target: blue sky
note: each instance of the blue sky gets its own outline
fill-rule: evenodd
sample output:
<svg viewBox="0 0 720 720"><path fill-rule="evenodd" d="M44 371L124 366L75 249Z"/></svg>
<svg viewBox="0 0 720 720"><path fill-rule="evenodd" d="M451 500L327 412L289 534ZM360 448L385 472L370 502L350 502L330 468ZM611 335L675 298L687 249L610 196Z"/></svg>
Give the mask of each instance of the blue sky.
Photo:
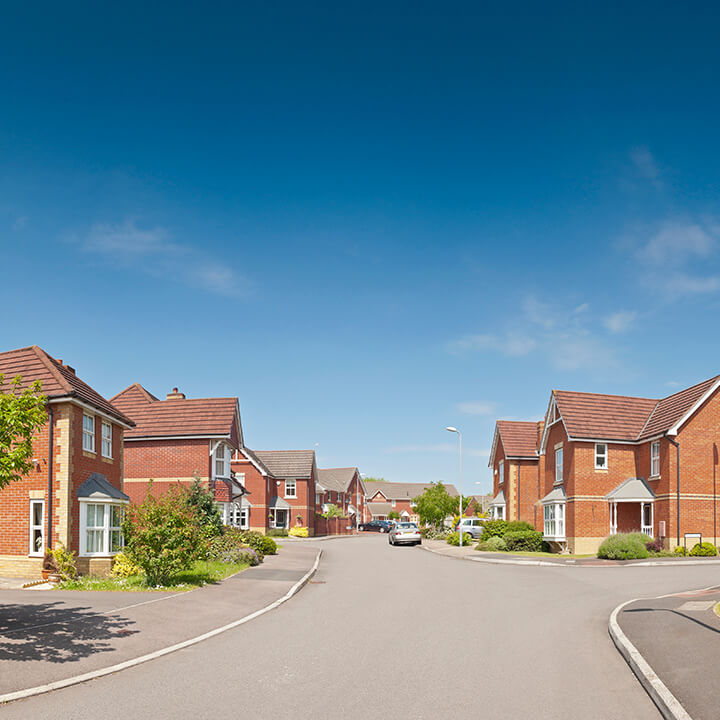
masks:
<svg viewBox="0 0 720 720"><path fill-rule="evenodd" d="M720 149L718 141L720 47L715 39L720 12L712 3L561 4L484 3L246 3L34 5L7 9L0 33L0 239L4 253L2 349L37 344L74 365L81 376L108 397L136 380L160 396L176 385L190 396L238 395L250 448L317 448L320 466L358 465L363 473L400 481L457 481L456 439L443 429L453 423L465 433L465 491L489 489L488 455L495 418L540 419L552 387L658 397L719 373L717 321L720 299Z"/></svg>

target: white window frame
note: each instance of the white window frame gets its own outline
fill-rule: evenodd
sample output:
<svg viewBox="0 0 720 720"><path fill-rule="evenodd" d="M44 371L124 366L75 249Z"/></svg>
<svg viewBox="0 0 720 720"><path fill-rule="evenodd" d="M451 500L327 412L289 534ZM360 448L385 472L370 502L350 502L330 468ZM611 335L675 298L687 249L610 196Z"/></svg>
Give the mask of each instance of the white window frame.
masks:
<svg viewBox="0 0 720 720"><path fill-rule="evenodd" d="M29 506L29 555L35 557L40 557L44 556L46 543L45 518L45 499L31 499ZM33 510L35 505L40 505L42 509L41 519L39 525L33 522L34 514ZM40 529L41 545L40 549L35 548L33 540L34 531Z"/></svg>
<svg viewBox="0 0 720 720"><path fill-rule="evenodd" d="M101 453L104 458L112 459L112 442L113 436L112 425L109 421L102 420L101 425ZM108 431L106 435L106 430Z"/></svg>
<svg viewBox="0 0 720 720"><path fill-rule="evenodd" d="M543 533L544 537L552 540L565 540L565 502L552 502L543 506Z"/></svg>
<svg viewBox="0 0 720 720"><path fill-rule="evenodd" d="M650 452L650 477L660 477L660 441L655 441L651 443Z"/></svg>
<svg viewBox="0 0 720 720"><path fill-rule="evenodd" d="M594 448L594 453L595 469L604 470L608 470L608 457L609 451L607 443L595 443ZM598 461L599 457L604 459L604 464L599 464ZM604 452L600 453L598 448L604 448Z"/></svg>
<svg viewBox="0 0 720 720"><path fill-rule="evenodd" d="M564 448L560 447L555 450L555 484L562 484L564 477Z"/></svg>
<svg viewBox="0 0 720 720"><path fill-rule="evenodd" d="M230 465L231 455L230 448L223 443L218 443L213 455L214 462L213 469L215 478L230 478ZM220 472L218 472L218 467L220 467Z"/></svg>
<svg viewBox="0 0 720 720"><path fill-rule="evenodd" d="M499 471L499 484L503 484L504 482L505 477L504 468L504 460L500 460L498 465Z"/></svg>
<svg viewBox="0 0 720 720"><path fill-rule="evenodd" d="M284 498L297 498L297 480L292 478L286 478L284 485Z"/></svg>
<svg viewBox="0 0 720 720"><path fill-rule="evenodd" d="M492 519L499 520L505 520L505 513L506 505L497 505L493 506L491 515Z"/></svg>
<svg viewBox="0 0 720 720"><path fill-rule="evenodd" d="M82 443L83 451L95 453L95 416L83 412L82 439ZM92 424L92 429L90 430L86 425L86 420L89 420Z"/></svg>
<svg viewBox="0 0 720 720"><path fill-rule="evenodd" d="M94 500L80 500L80 557L108 557L116 555L124 546L124 540L121 525L111 525L113 507L124 511L126 503L111 502ZM94 525L88 528L87 521L87 509L91 506L104 506L103 515L103 526ZM87 532L95 530L102 533L102 549L90 553L87 549ZM120 531L120 550L111 550L112 533Z"/></svg>

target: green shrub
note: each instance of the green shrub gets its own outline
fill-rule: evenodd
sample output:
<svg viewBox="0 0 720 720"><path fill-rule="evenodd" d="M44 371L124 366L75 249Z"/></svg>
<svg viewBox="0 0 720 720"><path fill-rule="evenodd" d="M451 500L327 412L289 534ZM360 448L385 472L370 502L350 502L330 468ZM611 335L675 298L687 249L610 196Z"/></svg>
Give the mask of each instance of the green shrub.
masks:
<svg viewBox="0 0 720 720"><path fill-rule="evenodd" d="M521 551L538 552L542 550L543 538L543 533L530 528L525 530L511 531L506 532L503 538L507 545L507 549L511 551Z"/></svg>
<svg viewBox="0 0 720 720"><path fill-rule="evenodd" d="M115 555L111 572L111 576L125 578L143 574L142 573L142 569L132 561L126 553L120 552Z"/></svg>
<svg viewBox="0 0 720 720"><path fill-rule="evenodd" d="M74 579L77 575L77 570L74 552L70 552L63 544L59 543L54 549L48 551L52 556L54 560L54 564L55 568L53 572L61 576L62 581Z"/></svg>
<svg viewBox="0 0 720 720"><path fill-rule="evenodd" d="M616 560L637 559L641 559L649 557L649 552L645 546L648 537L640 533L631 533L629 534L620 534L612 535L606 538L601 545L597 554L598 558Z"/></svg>
<svg viewBox="0 0 720 720"><path fill-rule="evenodd" d="M190 509L195 513L198 523L208 537L215 537L221 535L223 531L223 523L218 506L215 502L213 493L201 481L199 477L195 477L193 482L186 492L186 502Z"/></svg>
<svg viewBox="0 0 720 720"><path fill-rule="evenodd" d="M266 555L273 555L277 553L277 545L271 537L268 537L257 531L247 531L239 531L242 541L257 552L261 559Z"/></svg>
<svg viewBox="0 0 720 720"><path fill-rule="evenodd" d="M703 542L702 544L698 543L693 547L689 553L690 556L716 556L718 553L717 549L715 545L709 542Z"/></svg>
<svg viewBox="0 0 720 720"><path fill-rule="evenodd" d="M485 523L483 527L483 533L481 539L486 540L492 537L502 537L508 529L508 523L503 520L490 520Z"/></svg>
<svg viewBox="0 0 720 720"><path fill-rule="evenodd" d="M142 569L149 586L164 585L177 573L191 568L194 561L206 557L208 549L208 540L205 530L201 527L197 512L187 504L187 489L175 486L158 498L148 493L141 505L130 505L123 521L123 530L125 538L125 554Z"/></svg>
<svg viewBox="0 0 720 720"><path fill-rule="evenodd" d="M325 512L321 513L321 516L325 518L338 517L344 517L342 510L336 505L331 503L327 505L327 508Z"/></svg>
<svg viewBox="0 0 720 720"><path fill-rule="evenodd" d="M455 546L460 546L460 536L459 532L450 532L447 536L446 540L447 544ZM463 534L463 547L469 546L472 544L473 540L472 536L469 533L465 532Z"/></svg>
<svg viewBox="0 0 720 720"><path fill-rule="evenodd" d="M480 551L490 551L492 552L505 551L509 548L506 541L503 537L495 536L491 536L486 540L482 540L477 544L476 549Z"/></svg>
<svg viewBox="0 0 720 720"><path fill-rule="evenodd" d="M243 541L243 532L235 528L226 528L223 534L211 540L210 547L208 553L207 559L227 563L247 563L253 566L259 565L264 558L260 555Z"/></svg>
<svg viewBox="0 0 720 720"><path fill-rule="evenodd" d="M678 555L685 556L687 555L687 552L684 546L676 546L673 552Z"/></svg>
<svg viewBox="0 0 720 720"><path fill-rule="evenodd" d="M506 532L529 531L535 531L534 526L528 522L519 520L515 520L513 521L507 521L507 525Z"/></svg>
<svg viewBox="0 0 720 720"><path fill-rule="evenodd" d="M434 527L422 527L420 530L422 538L426 539L445 540L448 536L450 534L450 530L443 528L438 529Z"/></svg>
<svg viewBox="0 0 720 720"><path fill-rule="evenodd" d="M288 530L284 528L274 528L267 531L266 536L271 537L288 537Z"/></svg>

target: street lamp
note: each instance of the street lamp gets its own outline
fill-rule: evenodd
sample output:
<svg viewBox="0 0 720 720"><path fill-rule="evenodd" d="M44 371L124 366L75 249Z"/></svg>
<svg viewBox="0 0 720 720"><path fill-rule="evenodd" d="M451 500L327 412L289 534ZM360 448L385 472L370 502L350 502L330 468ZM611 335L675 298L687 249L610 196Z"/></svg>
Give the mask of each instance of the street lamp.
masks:
<svg viewBox="0 0 720 720"><path fill-rule="evenodd" d="M452 426L447 426L446 430L457 434L459 439L459 513L460 521L458 529L459 531L459 545L461 548L463 544L462 525L463 510L462 505L462 434L458 429Z"/></svg>

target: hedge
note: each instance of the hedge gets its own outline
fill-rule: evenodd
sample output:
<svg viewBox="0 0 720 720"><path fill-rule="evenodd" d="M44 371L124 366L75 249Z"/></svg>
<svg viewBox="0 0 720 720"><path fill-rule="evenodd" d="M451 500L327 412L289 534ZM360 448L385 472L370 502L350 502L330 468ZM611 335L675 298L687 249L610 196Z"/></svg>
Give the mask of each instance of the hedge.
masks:
<svg viewBox="0 0 720 720"><path fill-rule="evenodd" d="M541 552L543 544L543 533L539 531L524 529L526 530L510 531L505 533L503 537L507 545L508 551L518 551Z"/></svg>

